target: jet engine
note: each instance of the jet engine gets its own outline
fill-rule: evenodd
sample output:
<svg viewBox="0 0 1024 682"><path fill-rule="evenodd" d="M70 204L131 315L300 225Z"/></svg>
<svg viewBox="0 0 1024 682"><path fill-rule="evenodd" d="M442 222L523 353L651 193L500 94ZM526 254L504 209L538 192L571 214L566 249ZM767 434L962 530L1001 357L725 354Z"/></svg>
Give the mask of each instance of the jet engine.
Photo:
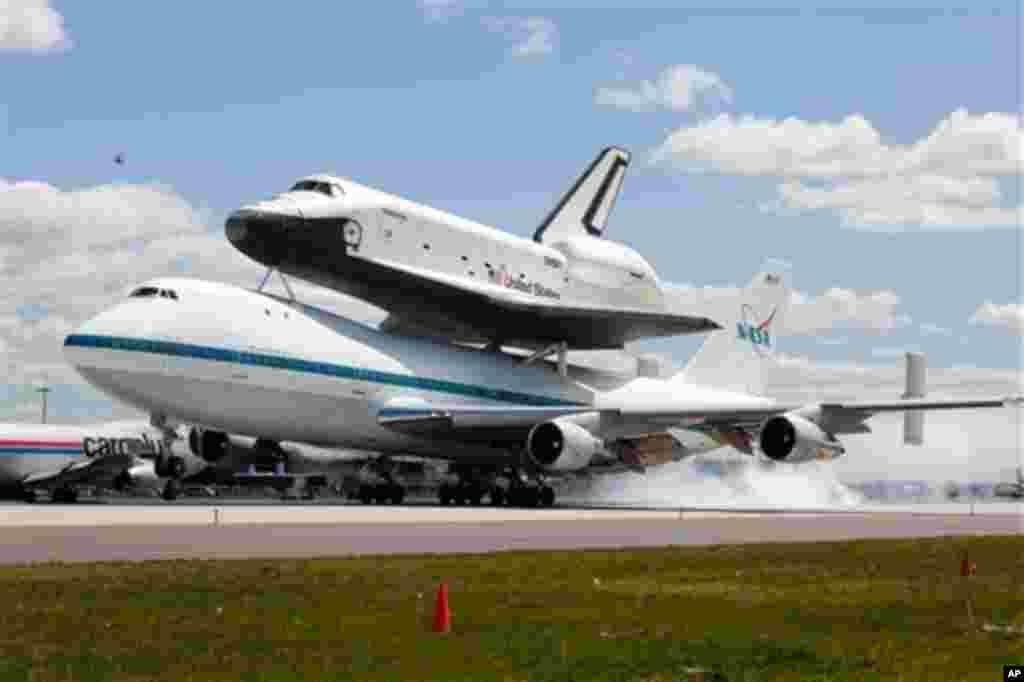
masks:
<svg viewBox="0 0 1024 682"><path fill-rule="evenodd" d="M602 442L581 426L566 420L554 420L535 425L527 437L527 454L535 465L544 471L576 471L587 467L596 454L602 451Z"/></svg>
<svg viewBox="0 0 1024 682"><path fill-rule="evenodd" d="M210 463L220 460L227 452L229 444L229 438L227 434L221 431L210 430L199 427L192 427L189 432L188 438L189 448L193 454Z"/></svg>
<svg viewBox="0 0 1024 682"><path fill-rule="evenodd" d="M121 492L134 489L146 488L157 489L161 483L156 471L155 461L153 464L147 463L137 464L127 469L121 471L112 481L112 487L116 490Z"/></svg>
<svg viewBox="0 0 1024 682"><path fill-rule="evenodd" d="M804 417L790 413L769 418L765 421L760 430L760 446L765 455L776 461L799 462L818 460L831 460L843 454L845 450L835 437L825 432L816 424Z"/></svg>
<svg viewBox="0 0 1024 682"><path fill-rule="evenodd" d="M178 455L161 453L156 456L154 460L153 470L156 477L178 479L184 477L187 472L187 465L185 459Z"/></svg>

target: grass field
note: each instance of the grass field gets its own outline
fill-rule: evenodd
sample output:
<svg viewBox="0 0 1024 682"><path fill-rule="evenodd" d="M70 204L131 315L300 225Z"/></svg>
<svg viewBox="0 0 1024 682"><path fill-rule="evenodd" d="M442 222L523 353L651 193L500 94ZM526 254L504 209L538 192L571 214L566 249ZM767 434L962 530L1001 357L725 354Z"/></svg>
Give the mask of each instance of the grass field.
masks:
<svg viewBox="0 0 1024 682"><path fill-rule="evenodd" d="M1000 680L1004 663L1024 663L1024 537L1000 537L607 551L521 552L493 554L301 560L177 561L0 567L0 680L538 680L688 680L695 667L724 680ZM453 625L450 635L434 635L429 628L435 592L441 580L448 582ZM978 569L975 577L960 579L960 561L965 548Z"/></svg>

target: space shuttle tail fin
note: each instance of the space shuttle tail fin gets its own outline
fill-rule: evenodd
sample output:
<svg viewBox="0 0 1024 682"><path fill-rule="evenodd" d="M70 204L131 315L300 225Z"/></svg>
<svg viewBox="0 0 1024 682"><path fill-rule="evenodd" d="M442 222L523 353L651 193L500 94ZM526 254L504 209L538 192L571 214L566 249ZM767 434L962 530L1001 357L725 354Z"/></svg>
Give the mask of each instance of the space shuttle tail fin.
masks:
<svg viewBox="0 0 1024 682"><path fill-rule="evenodd" d="M574 235L602 236L610 213L619 194L630 159L630 154L621 148L608 147L601 152L547 216L534 233L534 241L542 243L553 243Z"/></svg>

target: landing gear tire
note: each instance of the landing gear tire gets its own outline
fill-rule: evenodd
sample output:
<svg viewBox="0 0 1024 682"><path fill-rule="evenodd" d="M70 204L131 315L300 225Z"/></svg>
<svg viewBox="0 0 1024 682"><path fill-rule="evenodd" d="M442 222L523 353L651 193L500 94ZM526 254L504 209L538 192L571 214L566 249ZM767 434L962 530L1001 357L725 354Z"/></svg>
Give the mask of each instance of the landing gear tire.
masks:
<svg viewBox="0 0 1024 682"><path fill-rule="evenodd" d="M490 489L489 495L491 506L502 506L504 503L506 498L505 491L501 488L496 486Z"/></svg>
<svg viewBox="0 0 1024 682"><path fill-rule="evenodd" d="M365 505L369 505L373 501L374 497L373 493L369 486L361 486L358 495L359 500Z"/></svg>
<svg viewBox="0 0 1024 682"><path fill-rule="evenodd" d="M538 491L535 487L522 486L510 492L510 497L509 502L510 506L514 506L526 508L530 508L537 507L539 503L539 496Z"/></svg>
<svg viewBox="0 0 1024 682"><path fill-rule="evenodd" d="M167 501L173 501L180 495L181 487L177 480L172 479L167 481L161 493L162 498Z"/></svg>
<svg viewBox="0 0 1024 682"><path fill-rule="evenodd" d="M70 488L59 488L54 490L51 496L51 502L62 504L71 504L77 502L77 491Z"/></svg>
<svg viewBox="0 0 1024 682"><path fill-rule="evenodd" d="M404 501L405 493L405 489L397 485L392 487L390 498L392 504L396 505L400 505Z"/></svg>
<svg viewBox="0 0 1024 682"><path fill-rule="evenodd" d="M545 485L540 488L538 492L538 501L540 506L548 508L553 507L555 500L555 491L549 486Z"/></svg>
<svg viewBox="0 0 1024 682"><path fill-rule="evenodd" d="M115 491L122 492L126 491L131 484L131 477L127 471L122 471L113 479L112 484Z"/></svg>
<svg viewBox="0 0 1024 682"><path fill-rule="evenodd" d="M439 501L442 506L448 506L452 500L452 495L450 491L447 486L441 486L439 493Z"/></svg>
<svg viewBox="0 0 1024 682"><path fill-rule="evenodd" d="M35 504L38 500L36 491L28 489L23 491L21 496L23 501L30 504Z"/></svg>
<svg viewBox="0 0 1024 682"><path fill-rule="evenodd" d="M539 490L536 488L527 488L525 495L525 502L524 506L531 508L535 508L539 506Z"/></svg>

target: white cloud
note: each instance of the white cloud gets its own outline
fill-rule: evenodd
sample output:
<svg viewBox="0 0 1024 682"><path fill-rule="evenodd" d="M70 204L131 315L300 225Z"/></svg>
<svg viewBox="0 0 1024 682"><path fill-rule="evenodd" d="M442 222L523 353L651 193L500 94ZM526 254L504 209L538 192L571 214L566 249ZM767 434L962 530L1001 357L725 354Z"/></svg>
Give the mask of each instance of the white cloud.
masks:
<svg viewBox="0 0 1024 682"><path fill-rule="evenodd" d="M601 87L596 92L594 102L598 105L638 112L649 112L662 108L674 111L685 112L695 108L699 100L707 99L729 102L732 97L732 91L718 75L690 64L681 64L668 67L654 81L644 80L632 88L616 87Z"/></svg>
<svg viewBox="0 0 1024 682"><path fill-rule="evenodd" d="M151 277L185 274L255 288L265 271L231 247L218 225L211 232L203 215L168 187L157 185L110 185L65 191L42 182L0 182L0 279L0 342L7 385L24 386L45 374L56 390L81 390L82 384L75 372L64 364L61 347L65 336L80 323L124 295L134 285ZM300 300L373 323L384 316L376 309L321 288L292 281L292 287ZM269 288L284 293L276 277Z"/></svg>
<svg viewBox="0 0 1024 682"><path fill-rule="evenodd" d="M739 117L726 113L701 123L674 131L652 155L653 161L668 163L690 172L722 172L740 175L774 175L809 178L882 177L893 174L940 175L950 177L970 177L978 175L1016 174L1020 172L1022 135L1021 120L1017 115L996 112L974 115L960 108L943 119L927 137L911 145L886 145L873 125L859 114L849 115L839 123L806 121L793 117L781 120L759 118L748 115Z"/></svg>
<svg viewBox="0 0 1024 682"><path fill-rule="evenodd" d="M777 333L784 335L804 335L819 336L830 331L855 331L874 334L884 334L911 323L908 316L897 311L901 298L892 291L862 292L834 287L815 297L795 290ZM714 319L732 319L741 288L737 287L695 287L687 285L666 284L665 288L674 310L695 314L702 314Z"/></svg>
<svg viewBox="0 0 1024 682"><path fill-rule="evenodd" d="M971 324L987 325L1014 334L1021 334L1024 330L1024 304L1018 303L997 304L990 302L985 302L974 312L970 319Z"/></svg>
<svg viewBox="0 0 1024 682"><path fill-rule="evenodd" d="M886 333L910 323L909 317L896 311L901 299L892 291L867 292L861 293L849 289L830 288L817 297L809 297L799 292L795 292L784 323L788 333L812 335L835 329L853 329L877 334Z"/></svg>
<svg viewBox="0 0 1024 682"><path fill-rule="evenodd" d="M558 27L552 20L542 17L532 16L527 18L511 17L486 17L482 19L483 26L489 31L502 34L516 43L511 49L512 56L516 58L527 58L546 55L551 53L555 50L558 39Z"/></svg>
<svg viewBox="0 0 1024 682"><path fill-rule="evenodd" d="M443 22L452 16L460 14L464 11L464 4L462 0L417 0L417 4L427 21L432 22Z"/></svg>
<svg viewBox="0 0 1024 682"><path fill-rule="evenodd" d="M944 336L948 337L952 336L953 332L952 330L932 323L922 323L919 328L922 335L929 336Z"/></svg>
<svg viewBox="0 0 1024 682"><path fill-rule="evenodd" d="M48 0L0 0L0 50L28 50L40 52L63 50L71 48L73 44L65 32L63 16L51 8Z"/></svg>
<svg viewBox="0 0 1024 682"><path fill-rule="evenodd" d="M1014 226L1021 224L1023 207L1010 208L990 205L1001 198L997 183L989 178L959 178L925 175L921 176L900 176L851 182L816 188L797 182L785 182L778 186L780 211L804 211L831 210L837 213L844 225L861 227L918 225L933 227L957 227L965 225Z"/></svg>
<svg viewBox="0 0 1024 682"><path fill-rule="evenodd" d="M860 227L905 225L938 226L1019 226L1022 208L1000 205L1001 195L994 177L1020 174L1024 136L1019 115L995 112L973 115L960 108L944 119L925 137L909 145L885 144L876 128L860 114L848 116L838 123L806 121L796 118L780 120L725 114L675 131L651 154L652 161L691 173L711 172L745 176L783 176L778 201L763 205L768 210L823 210L836 212L845 224Z"/></svg>

